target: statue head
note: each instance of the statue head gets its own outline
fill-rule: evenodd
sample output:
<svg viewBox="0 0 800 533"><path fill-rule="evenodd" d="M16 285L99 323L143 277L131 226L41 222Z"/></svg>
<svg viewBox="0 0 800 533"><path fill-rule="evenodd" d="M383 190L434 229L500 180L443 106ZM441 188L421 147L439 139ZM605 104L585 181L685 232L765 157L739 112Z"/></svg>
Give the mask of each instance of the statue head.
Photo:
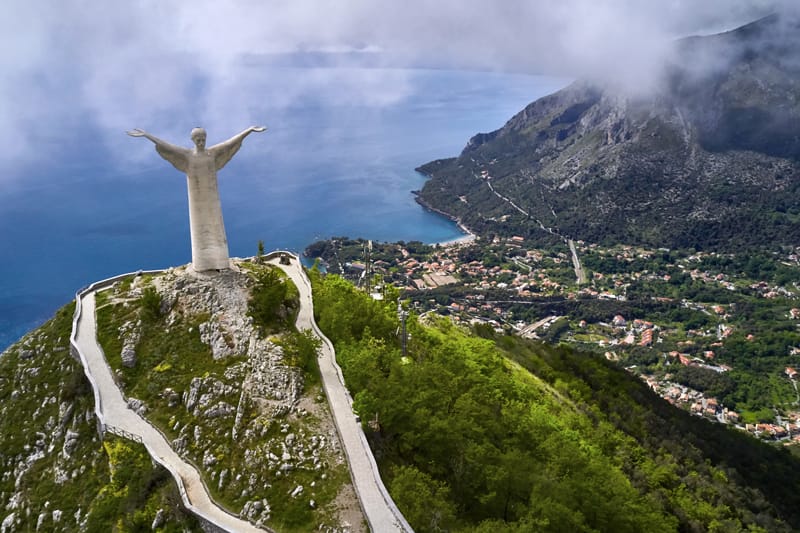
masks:
<svg viewBox="0 0 800 533"><path fill-rule="evenodd" d="M195 144L198 150L204 150L206 142L206 131L200 127L196 127L191 130L191 139Z"/></svg>

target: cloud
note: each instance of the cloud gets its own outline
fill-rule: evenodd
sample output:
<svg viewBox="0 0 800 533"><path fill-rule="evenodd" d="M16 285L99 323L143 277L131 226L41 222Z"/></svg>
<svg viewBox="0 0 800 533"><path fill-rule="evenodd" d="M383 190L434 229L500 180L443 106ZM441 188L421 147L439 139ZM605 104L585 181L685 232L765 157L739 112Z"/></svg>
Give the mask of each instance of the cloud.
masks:
<svg viewBox="0 0 800 533"><path fill-rule="evenodd" d="M358 0L244 0L233 3L205 0L191 2L147 0L119 3L74 0L47 4L12 0L0 22L0 41L5 52L0 59L0 143L3 147L0 163L35 157L35 148L53 140L64 125L89 124L108 132L134 127L158 128L163 135L185 137L186 121L232 131L263 119L263 113L316 104L387 106L402 100L414 89L401 67L482 69L574 76L604 77L646 87L670 42L678 36L726 30L792 3L762 0L667 0L647 3L636 0L512 0L496 3L473 0L406 1ZM108 148L126 154L123 136L109 142ZM291 66L312 65L301 70Z"/></svg>

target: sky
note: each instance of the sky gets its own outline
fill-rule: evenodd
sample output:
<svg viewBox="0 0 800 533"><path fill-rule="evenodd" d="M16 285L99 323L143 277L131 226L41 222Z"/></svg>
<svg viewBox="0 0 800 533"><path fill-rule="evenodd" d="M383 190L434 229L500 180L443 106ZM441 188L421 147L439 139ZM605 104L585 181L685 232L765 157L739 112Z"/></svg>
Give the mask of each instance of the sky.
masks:
<svg viewBox="0 0 800 533"><path fill-rule="evenodd" d="M416 88L404 68L488 70L609 79L637 88L652 84L670 42L681 36L721 32L791 5L789 0L506 0L502 2L467 0L393 0L241 0L237 2L156 0L117 2L7 0L0 23L0 138L0 171L35 161L43 147L57 144L62 136L77 135L87 125L109 134L106 148L124 159L150 156L149 149L130 151L130 140L120 133L133 127L156 128L165 138L186 137L187 127L199 124L233 132L264 121L264 101L271 111L321 103L346 106L352 101L380 108L404 99ZM16 172L0 172L0 181L12 179Z"/></svg>

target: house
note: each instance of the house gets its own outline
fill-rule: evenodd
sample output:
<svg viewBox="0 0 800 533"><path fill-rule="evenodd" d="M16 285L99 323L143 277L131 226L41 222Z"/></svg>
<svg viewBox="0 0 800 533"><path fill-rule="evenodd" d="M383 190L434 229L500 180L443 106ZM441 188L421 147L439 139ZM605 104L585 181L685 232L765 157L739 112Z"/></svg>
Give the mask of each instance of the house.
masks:
<svg viewBox="0 0 800 533"><path fill-rule="evenodd" d="M651 346L653 342L653 329L646 329L643 333L639 345L642 346Z"/></svg>

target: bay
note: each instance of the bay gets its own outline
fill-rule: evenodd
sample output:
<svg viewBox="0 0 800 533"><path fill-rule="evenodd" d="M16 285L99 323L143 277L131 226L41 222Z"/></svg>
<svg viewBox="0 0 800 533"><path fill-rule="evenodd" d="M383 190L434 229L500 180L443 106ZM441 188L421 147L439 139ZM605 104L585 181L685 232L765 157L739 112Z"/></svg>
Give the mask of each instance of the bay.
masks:
<svg viewBox="0 0 800 533"><path fill-rule="evenodd" d="M257 85L243 91L270 130L248 138L235 158L219 173L220 191L231 256L253 256L261 239L267 250L286 249L298 252L316 239L345 235L384 241L407 240L438 242L454 239L462 234L453 222L419 207L410 191L421 188L425 179L412 169L430 160L457 155L472 135L496 129L528 103L565 85L566 80L551 77L501 73L406 69L385 72L390 81L401 80L403 89L375 99L342 98L341 90L336 95L314 94L278 104L259 93ZM185 178L157 155L149 142L124 136L123 130L142 126L155 134L187 120L168 115L152 119L153 127L142 124L99 125L81 120L52 126L41 134L39 157L4 169L0 206L0 351L48 318L74 296L75 291L91 282L125 272L186 264L191 260ZM281 78L304 76L303 69L285 69L273 80L269 95L280 94ZM215 121L207 125L210 145L231 135L236 131L214 131ZM167 137L168 141L189 146L187 123L185 139ZM382 76L382 70L370 69L369 76Z"/></svg>

